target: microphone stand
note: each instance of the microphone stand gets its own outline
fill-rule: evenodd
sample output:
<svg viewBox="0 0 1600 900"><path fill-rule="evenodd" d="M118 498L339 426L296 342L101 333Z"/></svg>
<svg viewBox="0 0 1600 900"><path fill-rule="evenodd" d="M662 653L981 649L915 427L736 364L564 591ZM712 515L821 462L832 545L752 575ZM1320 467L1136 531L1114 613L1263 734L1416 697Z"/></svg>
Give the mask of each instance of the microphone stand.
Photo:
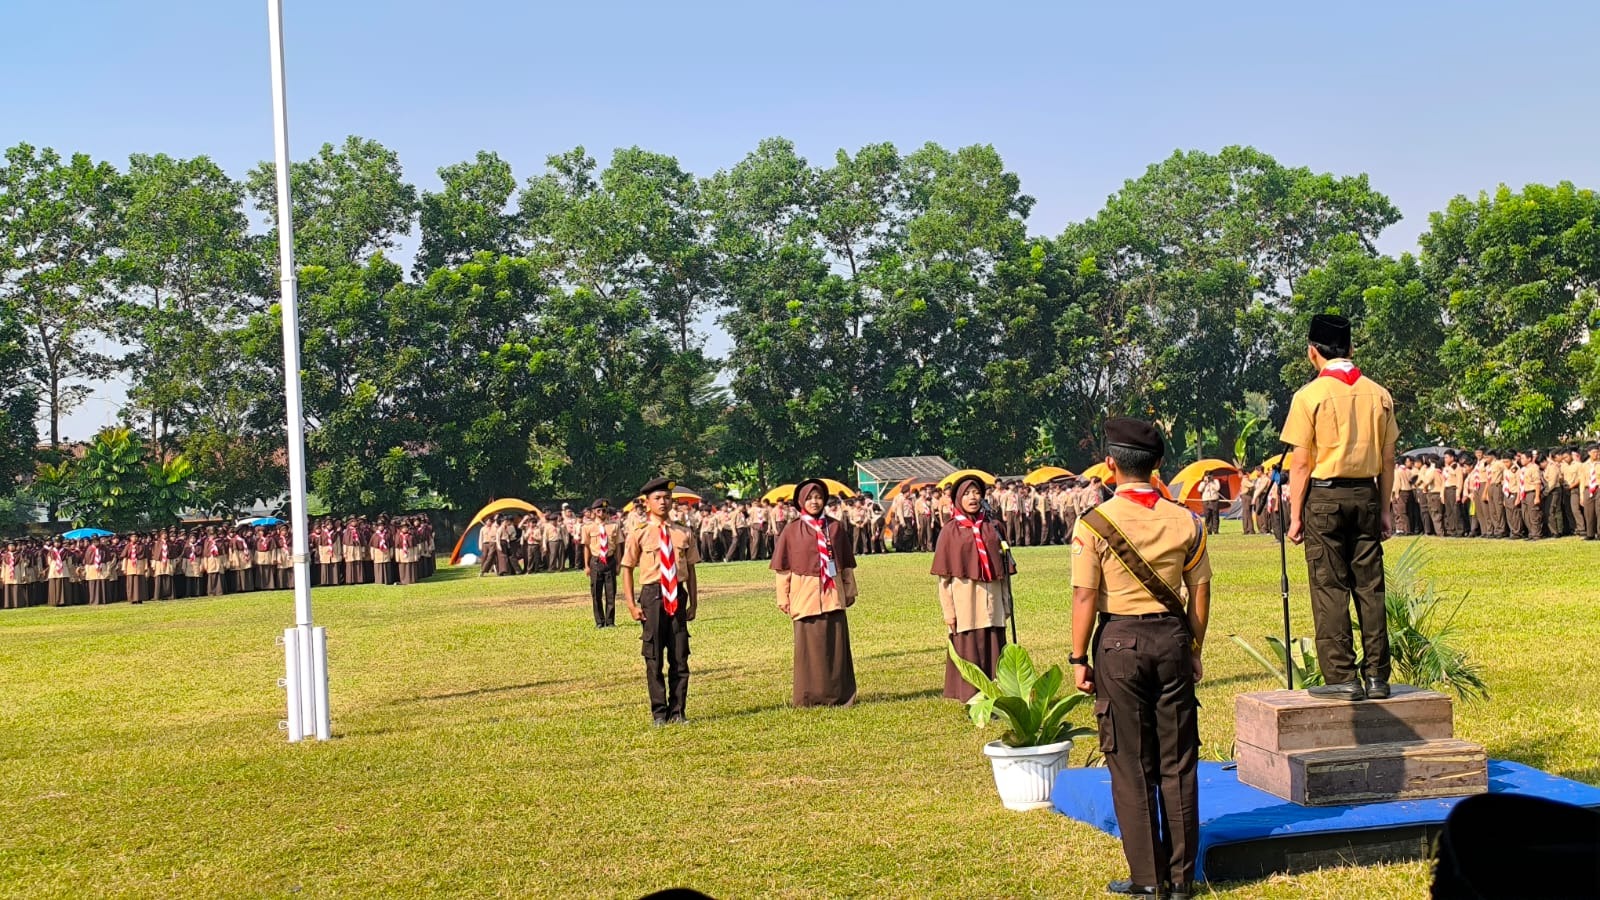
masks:
<svg viewBox="0 0 1600 900"><path fill-rule="evenodd" d="M1284 639L1283 644L1286 684L1289 691L1294 689L1293 667L1290 644L1291 636L1289 597L1289 581L1287 571L1287 502L1283 498L1283 467L1290 451L1286 450L1281 454L1273 469L1273 490L1278 493L1278 526L1280 550L1280 584Z"/></svg>

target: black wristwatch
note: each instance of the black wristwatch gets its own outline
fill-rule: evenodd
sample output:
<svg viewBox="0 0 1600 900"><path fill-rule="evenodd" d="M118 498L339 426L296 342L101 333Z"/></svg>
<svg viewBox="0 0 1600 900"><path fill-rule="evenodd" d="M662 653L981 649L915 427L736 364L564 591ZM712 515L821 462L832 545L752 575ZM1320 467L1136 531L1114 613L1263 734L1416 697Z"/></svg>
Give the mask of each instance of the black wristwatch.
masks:
<svg viewBox="0 0 1600 900"><path fill-rule="evenodd" d="M1080 656L1073 656L1069 655L1068 661L1070 665L1077 666L1086 666L1090 664L1090 659L1088 655Z"/></svg>

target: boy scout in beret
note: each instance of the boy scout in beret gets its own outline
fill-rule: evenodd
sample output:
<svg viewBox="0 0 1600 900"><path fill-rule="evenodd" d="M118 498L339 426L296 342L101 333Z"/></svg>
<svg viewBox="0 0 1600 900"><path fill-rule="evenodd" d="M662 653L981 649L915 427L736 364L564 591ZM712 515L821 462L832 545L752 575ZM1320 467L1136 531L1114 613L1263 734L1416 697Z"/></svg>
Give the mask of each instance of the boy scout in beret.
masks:
<svg viewBox="0 0 1600 900"><path fill-rule="evenodd" d="M1315 695L1353 701L1388 698L1391 665L1386 618L1382 542L1394 527L1389 507L1381 501L1391 494L1398 431L1390 392L1363 375L1351 360L1350 322L1341 316L1316 315L1311 322L1307 353L1320 375L1295 394L1280 439L1294 448L1290 476L1290 541L1305 544L1318 658L1326 684L1309 689ZM1349 617L1352 596L1362 636L1362 665L1358 672Z"/></svg>
<svg viewBox="0 0 1600 900"><path fill-rule="evenodd" d="M640 491L648 519L626 535L621 563L623 595L631 617L642 624L642 650L654 726L686 723L685 704L689 680L689 623L695 618L698 598L695 565L699 560L697 545L688 528L671 523L669 512L673 482L662 477L646 483ZM662 679L663 654L668 666L668 680ZM639 590L635 592L637 570Z"/></svg>
<svg viewBox="0 0 1600 900"><path fill-rule="evenodd" d="M1197 767L1199 743L1195 686L1202 676L1201 654L1209 615L1211 576L1204 523L1184 506L1164 499L1149 480L1163 457L1164 443L1154 425L1132 419L1112 418L1106 422L1106 464L1117 478L1116 495L1079 517L1072 535L1073 573L1072 655L1069 659L1078 689L1096 695L1095 710L1102 749L1111 775L1112 798L1131 878L1109 884L1111 893L1189 898L1199 846Z"/></svg>

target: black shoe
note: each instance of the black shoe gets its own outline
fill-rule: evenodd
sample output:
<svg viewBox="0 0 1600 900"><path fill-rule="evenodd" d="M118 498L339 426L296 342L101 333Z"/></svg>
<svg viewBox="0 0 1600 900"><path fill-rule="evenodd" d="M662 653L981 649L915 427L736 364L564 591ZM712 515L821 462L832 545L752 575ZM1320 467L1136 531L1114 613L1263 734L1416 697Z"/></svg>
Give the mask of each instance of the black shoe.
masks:
<svg viewBox="0 0 1600 900"><path fill-rule="evenodd" d="M1192 887L1187 885L1178 885L1174 884L1171 888L1167 896L1172 900L1191 900L1192 896Z"/></svg>
<svg viewBox="0 0 1600 900"><path fill-rule="evenodd" d="M1390 686L1388 682L1369 677L1365 679L1365 692L1368 699L1388 699L1391 694Z"/></svg>
<svg viewBox="0 0 1600 900"><path fill-rule="evenodd" d="M1307 693L1314 697L1325 699L1334 699L1350 701L1361 701L1367 698L1366 692L1359 681L1353 680L1339 683L1310 687Z"/></svg>
<svg viewBox="0 0 1600 900"><path fill-rule="evenodd" d="M675 714L666 720L667 724L672 725L679 725L688 724L688 721L683 714Z"/></svg>
<svg viewBox="0 0 1600 900"><path fill-rule="evenodd" d="M664 717L657 716L653 717L652 724L653 727L663 727L669 724L669 720Z"/></svg>
<svg viewBox="0 0 1600 900"><path fill-rule="evenodd" d="M1138 896L1147 896L1154 897L1163 896L1159 888L1153 886L1135 885L1130 878L1110 882L1107 886L1107 891L1112 894Z"/></svg>

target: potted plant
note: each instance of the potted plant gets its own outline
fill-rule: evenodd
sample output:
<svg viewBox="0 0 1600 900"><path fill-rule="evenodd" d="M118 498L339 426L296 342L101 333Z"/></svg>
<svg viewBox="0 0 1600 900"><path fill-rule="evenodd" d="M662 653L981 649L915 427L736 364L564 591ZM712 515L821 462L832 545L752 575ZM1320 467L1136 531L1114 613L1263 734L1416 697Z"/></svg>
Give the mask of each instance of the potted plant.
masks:
<svg viewBox="0 0 1600 900"><path fill-rule="evenodd" d="M986 744L984 753L991 759L996 785L1005 808L1021 810L1048 808L1054 777L1066 766L1073 739L1094 734L1094 728L1074 727L1066 717L1089 696L1074 689L1063 695L1064 674L1058 665L1039 675L1027 650L1013 643L1003 649L994 680L955 652L953 644L947 648L952 661L965 680L979 691L968 702L969 716L979 729L998 717L1007 728L998 740Z"/></svg>

